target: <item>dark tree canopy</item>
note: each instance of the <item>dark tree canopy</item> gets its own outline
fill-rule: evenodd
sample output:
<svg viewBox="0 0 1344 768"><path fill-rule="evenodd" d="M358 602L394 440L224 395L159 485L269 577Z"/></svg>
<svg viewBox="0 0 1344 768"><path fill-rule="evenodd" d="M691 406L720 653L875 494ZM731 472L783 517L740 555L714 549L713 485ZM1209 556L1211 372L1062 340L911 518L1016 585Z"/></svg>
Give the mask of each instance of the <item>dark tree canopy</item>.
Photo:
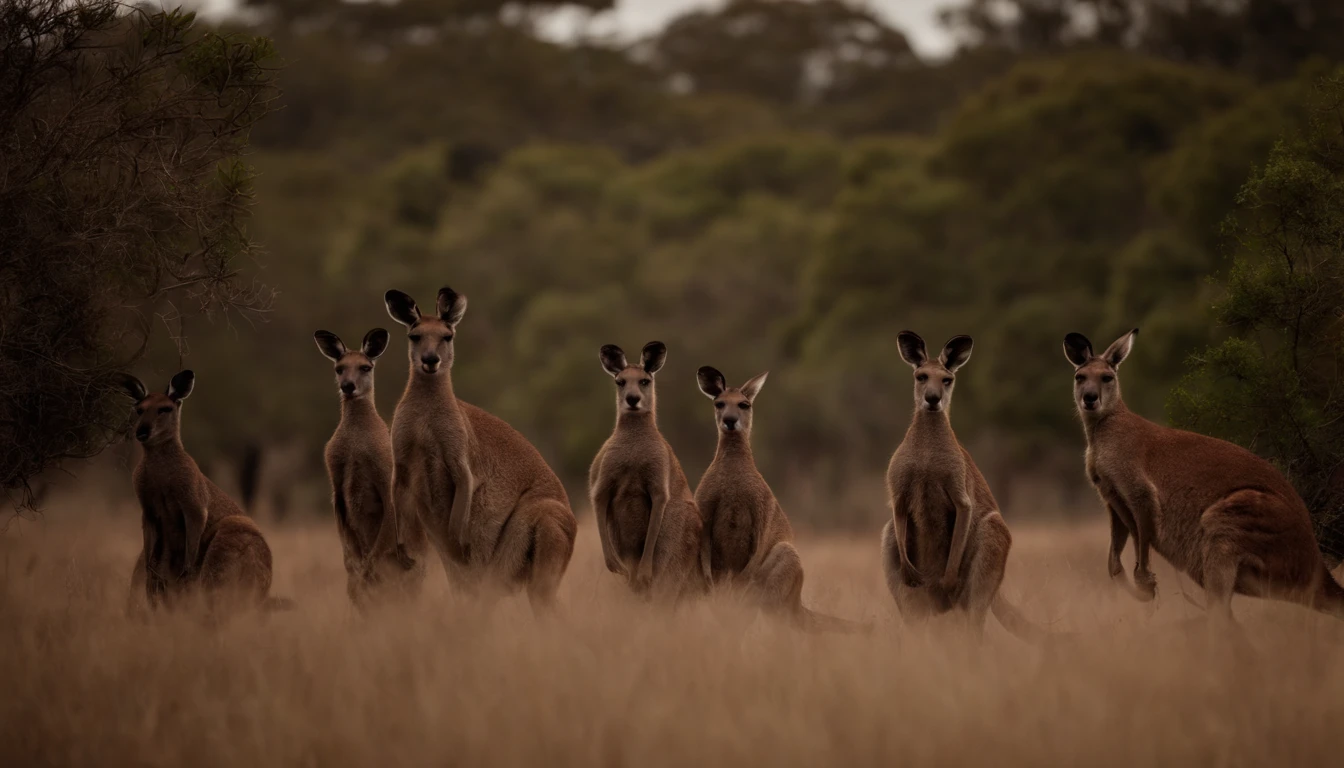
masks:
<svg viewBox="0 0 1344 768"><path fill-rule="evenodd" d="M142 355L157 313L176 331L173 315L194 310L261 309L268 299L264 290L239 277L239 262L253 250L242 225L250 200L247 169L237 160L253 123L264 113L273 94L269 44L263 39L233 39L196 29L191 13L130 10L112 0L0 0L0 287L0 487L24 500L30 478L62 459L95 455L115 436L129 412L114 373Z"/></svg>
<svg viewBox="0 0 1344 768"><path fill-rule="evenodd" d="M750 95L778 105L824 102L851 92L880 74L898 72L918 63L906 38L861 5L841 0L734 0L722 9L691 12L676 19L651 42L656 63L670 76L684 78L689 87L700 93L729 93Z"/></svg>
<svg viewBox="0 0 1344 768"><path fill-rule="evenodd" d="M970 0L943 10L943 21L961 36L967 46L996 46L1029 53L1047 52L1074 45L1128 46L1174 60L1237 70L1258 76L1275 77L1290 76L1303 61L1318 56L1338 59L1344 32L1344 4L1336 0Z"/></svg>
<svg viewBox="0 0 1344 768"><path fill-rule="evenodd" d="M1267 165L1251 177L1240 195L1240 210L1228 223L1241 245L1233 264L1221 282L1226 294L1215 306L1216 319L1233 330L1233 336L1193 358L1194 370L1172 396L1171 408L1175 421L1240 443L1277 463L1287 473L1314 513L1323 546L1338 559L1344 556L1344 422L1340 417L1344 397L1339 374L1344 363L1344 304L1344 76L1343 72L1322 82L1313 119L1303 134L1287 138L1274 149Z"/></svg>

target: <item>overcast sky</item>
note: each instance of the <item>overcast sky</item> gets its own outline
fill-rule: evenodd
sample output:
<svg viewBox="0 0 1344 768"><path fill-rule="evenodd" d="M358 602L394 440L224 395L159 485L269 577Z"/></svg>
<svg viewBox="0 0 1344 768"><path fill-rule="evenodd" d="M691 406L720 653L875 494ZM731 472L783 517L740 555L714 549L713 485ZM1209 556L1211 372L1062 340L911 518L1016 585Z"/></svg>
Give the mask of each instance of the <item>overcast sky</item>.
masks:
<svg viewBox="0 0 1344 768"><path fill-rule="evenodd" d="M624 39L646 35L658 29L673 17L692 9L724 5L725 0L617 0L617 9L604 15L590 30L594 33L613 33ZM937 55L950 51L953 42L937 24L936 13L939 8L954 4L953 0L866 0L892 24L905 33L916 51L925 55ZM547 24L547 32L562 39L573 32L574 17L561 14ZM237 5L236 0L198 0L209 14L225 13ZM179 2L164 2L171 6Z"/></svg>
<svg viewBox="0 0 1344 768"><path fill-rule="evenodd" d="M936 55L950 51L951 40L937 24L936 13L939 8L954 4L951 0L868 0L869 4L885 17L889 22L908 36L913 47L921 54ZM623 37L637 37L655 31L673 17L695 8L721 6L726 0L617 0L617 10L605 15L592 31L614 32ZM559 18L553 21L550 27L559 36L564 36L564 31L572 28L572 19Z"/></svg>

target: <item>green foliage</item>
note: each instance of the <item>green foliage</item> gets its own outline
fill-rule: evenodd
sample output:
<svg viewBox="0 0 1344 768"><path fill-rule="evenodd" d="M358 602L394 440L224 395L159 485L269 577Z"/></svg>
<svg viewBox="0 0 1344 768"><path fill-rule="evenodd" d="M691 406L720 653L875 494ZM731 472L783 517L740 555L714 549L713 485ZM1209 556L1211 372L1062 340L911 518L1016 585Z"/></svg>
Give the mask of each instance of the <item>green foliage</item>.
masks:
<svg viewBox="0 0 1344 768"><path fill-rule="evenodd" d="M1340 522L1344 493L1339 471L1344 464L1344 430L1338 419L1339 373L1344 347L1339 309L1344 303L1344 114L1344 74L1322 79L1307 126L1276 144L1265 167L1251 175L1238 200L1239 210L1227 225L1239 244L1232 266L1220 281L1223 293L1213 308L1217 318L1234 336L1192 358L1193 370L1173 393L1170 407L1175 421L1240 443L1274 460L1287 473L1316 515L1324 543L1338 556L1344 554L1344 528Z"/></svg>

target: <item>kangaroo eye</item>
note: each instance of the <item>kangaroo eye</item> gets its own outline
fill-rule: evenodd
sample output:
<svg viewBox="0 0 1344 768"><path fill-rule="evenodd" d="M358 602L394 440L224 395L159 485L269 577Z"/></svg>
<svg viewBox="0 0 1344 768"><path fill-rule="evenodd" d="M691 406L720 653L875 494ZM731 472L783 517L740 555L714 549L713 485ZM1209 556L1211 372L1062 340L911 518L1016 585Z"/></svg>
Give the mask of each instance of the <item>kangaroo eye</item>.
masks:
<svg viewBox="0 0 1344 768"><path fill-rule="evenodd" d="M714 404L716 409L722 409L725 407L725 403L721 401L716 401Z"/></svg>
<svg viewBox="0 0 1344 768"><path fill-rule="evenodd" d="M417 343L421 340L421 336L418 334L412 334L407 337L413 343Z"/></svg>
<svg viewBox="0 0 1344 768"><path fill-rule="evenodd" d="M445 336L444 336L443 340L445 343L450 342L452 342L454 338L454 334L449 334Z"/></svg>
<svg viewBox="0 0 1344 768"><path fill-rule="evenodd" d="M1085 377L1081 374L1079 374L1075 376L1075 381L1079 383L1082 383L1085 379Z"/></svg>
<svg viewBox="0 0 1344 768"><path fill-rule="evenodd" d="M648 387L651 383L651 379L646 378L640 380L640 385L643 387Z"/></svg>
<svg viewBox="0 0 1344 768"><path fill-rule="evenodd" d="M920 382L925 382L928 378L927 374L921 374L916 375L916 380Z"/></svg>
<svg viewBox="0 0 1344 768"><path fill-rule="evenodd" d="M340 365L335 368L335 373L339 375L343 374L345 371L345 367L342 365Z"/></svg>
<svg viewBox="0 0 1344 768"><path fill-rule="evenodd" d="M1101 380L1105 383L1109 383L1114 380L1114 376L1110 375L1102 375Z"/></svg>
<svg viewBox="0 0 1344 768"><path fill-rule="evenodd" d="M744 401L739 404L739 408L743 410L748 410L752 407L750 402Z"/></svg>
<svg viewBox="0 0 1344 768"><path fill-rule="evenodd" d="M138 415L143 415L145 409L142 407L139 406L135 407L134 412Z"/></svg>
<svg viewBox="0 0 1344 768"><path fill-rule="evenodd" d="M163 406L158 409L159 414L165 414L173 412L173 407L169 406Z"/></svg>
<svg viewBox="0 0 1344 768"><path fill-rule="evenodd" d="M953 379L951 378L944 378L943 380L943 384L949 386L953 383Z"/></svg>
<svg viewBox="0 0 1344 768"><path fill-rule="evenodd" d="M624 386L625 382L623 379L617 379L616 378L615 383L618 388Z"/></svg>
<svg viewBox="0 0 1344 768"><path fill-rule="evenodd" d="M369 365L360 365L360 371L366 373L373 371L373 366Z"/></svg>

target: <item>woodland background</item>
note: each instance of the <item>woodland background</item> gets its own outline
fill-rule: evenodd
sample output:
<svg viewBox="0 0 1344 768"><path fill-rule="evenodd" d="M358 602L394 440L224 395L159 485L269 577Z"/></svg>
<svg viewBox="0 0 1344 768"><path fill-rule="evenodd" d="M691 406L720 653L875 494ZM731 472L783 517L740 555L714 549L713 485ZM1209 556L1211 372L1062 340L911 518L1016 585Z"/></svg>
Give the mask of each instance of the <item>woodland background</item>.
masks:
<svg viewBox="0 0 1344 768"><path fill-rule="evenodd" d="M880 475L909 422L911 376L895 350L898 330L916 329L932 346L959 332L975 336L975 354L960 378L952 420L1011 517L1099 514L1082 474L1083 439L1071 402L1071 371L1059 348L1065 332L1082 331L1100 348L1134 325L1143 329L1122 376L1127 403L1144 415L1238 440L1288 470L1316 512L1327 551L1344 556L1338 520L1344 428L1336 424L1344 236L1344 4L1328 0L949 0L942 17L959 42L949 57L921 60L902 33L860 2L739 0L682 15L652 37L632 42L585 35L557 43L537 30L559 8L601 16L611 1L420 0L359 4L328 0L253 1L219 21L138 12L73 18L74 40L61 69L34 71L30 54L55 39L4 33L0 195L0 379L4 485L16 502L33 501L112 441L108 492L125 493L131 449L120 439L129 404L107 377L128 366L156 389L181 367L194 368L199 382L184 415L184 441L206 470L264 514L286 517L326 509L321 449L340 415L331 370L310 339L322 327L354 344L375 325L394 331L377 373L379 407L389 419L406 376L401 335L382 307L382 291L396 286L428 305L445 283L470 296L453 374L459 395L502 416L531 439L565 481L582 516L586 467L615 420L612 388L596 357L604 342L633 351L655 337L671 348L659 385L660 424L694 482L715 451L711 405L695 388L695 368L714 364L736 383L768 368L754 439L757 461L794 520L808 528L869 528L884 515ZM131 138L82 165L47 151L70 104L122 98L98 77L123 77L116 55L141 64L158 49L170 75L137 80L103 123ZM181 183L141 179L149 147L161 161L165 139L202 152ZM168 126L136 133L126 115L148 115L153 94ZM50 0L4 0L5 14L62 10ZM158 198L135 231L114 210Z"/></svg>

